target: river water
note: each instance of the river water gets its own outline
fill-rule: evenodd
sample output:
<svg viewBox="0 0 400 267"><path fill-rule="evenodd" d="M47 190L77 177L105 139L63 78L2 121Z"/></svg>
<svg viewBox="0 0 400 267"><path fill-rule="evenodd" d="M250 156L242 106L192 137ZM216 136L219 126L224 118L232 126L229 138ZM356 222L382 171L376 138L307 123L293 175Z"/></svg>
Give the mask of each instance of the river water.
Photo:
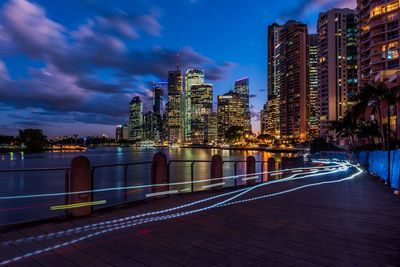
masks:
<svg viewBox="0 0 400 267"><path fill-rule="evenodd" d="M224 150L216 149L193 148L99 148L81 152L60 152L26 153L15 152L0 154L0 170L13 169L69 167L71 161L75 156L84 155L90 159L92 166L96 166L104 164L125 163L151 161L154 154L160 151L166 153L169 159L176 160L180 159L191 160L210 160L212 155L218 154L222 156L223 160L246 160L247 156L252 155L258 160L266 161L270 157L274 157L279 163L281 156L291 156L285 154L254 151ZM65 192L65 171L41 171L39 172L16 172L4 173L0 172L0 225L9 224L64 215L64 210L51 211L50 207L64 204L64 196L58 196L49 197L39 195ZM94 175L94 189L116 188L125 186L124 181L124 167L108 167L96 169ZM128 201L134 201L144 199L151 189L130 189L128 190L117 190L95 193L94 200L106 200L106 203L95 207L95 209L123 202L126 192ZM128 168L128 181L127 186L134 186L150 184L150 164L145 165L133 165ZM172 163L170 169L170 182L176 182L191 181L190 163ZM194 168L194 180L198 181L209 178L209 163L195 163ZM224 163L224 176L234 175L234 163ZM190 190L190 184L173 186L170 190ZM202 186L210 182L202 182L195 185L195 190L202 190ZM238 174L244 173L244 164L238 164ZM226 186L233 186L233 180L227 182ZM38 195L30 198L22 198L28 195ZM257 171L260 171L261 165L257 163ZM12 199L1 199L3 197L12 197Z"/></svg>

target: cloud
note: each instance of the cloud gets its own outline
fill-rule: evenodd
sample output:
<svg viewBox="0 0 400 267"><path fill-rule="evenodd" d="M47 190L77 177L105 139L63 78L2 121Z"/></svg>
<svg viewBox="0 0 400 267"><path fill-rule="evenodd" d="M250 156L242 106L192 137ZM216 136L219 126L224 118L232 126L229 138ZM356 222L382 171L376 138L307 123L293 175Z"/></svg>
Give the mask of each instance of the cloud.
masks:
<svg viewBox="0 0 400 267"><path fill-rule="evenodd" d="M281 15L285 19L301 19L312 13L324 11L334 7L339 8L356 8L356 0L301 0L297 1L297 5L293 8L285 10L285 12Z"/></svg>
<svg viewBox="0 0 400 267"><path fill-rule="evenodd" d="M227 61L229 62L224 62L216 65L210 68L206 69L205 74L208 79L214 81L220 80L224 78L226 73L230 72L232 69L236 67L236 63L231 62Z"/></svg>
<svg viewBox="0 0 400 267"><path fill-rule="evenodd" d="M64 36L65 27L47 18L45 10L38 5L24 0L13 0L5 4L1 12L3 28L4 33L3 38L7 38L21 50L34 57L41 57L51 53L57 53L58 50L66 47Z"/></svg>
<svg viewBox="0 0 400 267"><path fill-rule="evenodd" d="M0 56L13 57L23 55L42 63L44 67L27 69L27 75L11 79L5 64L0 60L0 104L20 109L34 108L43 113L34 115L40 121L44 121L52 115L67 120L95 123L116 124L128 114L128 103L133 95L139 95L144 99L146 108L151 106L151 99L148 93L148 80L165 80L168 70L175 67L178 54L181 68L195 66L205 69L208 80L215 81L223 78L236 65L231 62L216 62L210 58L199 53L189 46L185 46L179 49L172 49L156 46L151 47L139 45L143 37L158 38L162 33L162 25L158 22L159 16L156 11L142 11L138 13L128 13L114 9L101 12L74 29L70 29L47 17L46 10L38 4L24 0L12 0L5 3L0 9ZM21 118L19 122L27 121Z"/></svg>
<svg viewBox="0 0 400 267"><path fill-rule="evenodd" d="M1 59L0 61L0 82L3 81L8 81L10 79L7 67L3 61Z"/></svg>

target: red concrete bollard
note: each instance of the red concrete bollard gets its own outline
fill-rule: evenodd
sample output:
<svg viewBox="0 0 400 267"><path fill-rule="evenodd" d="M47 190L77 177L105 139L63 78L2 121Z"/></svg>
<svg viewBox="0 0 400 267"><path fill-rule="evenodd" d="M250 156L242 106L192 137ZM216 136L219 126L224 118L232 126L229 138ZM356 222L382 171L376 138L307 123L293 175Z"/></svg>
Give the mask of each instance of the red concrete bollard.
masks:
<svg viewBox="0 0 400 267"><path fill-rule="evenodd" d="M271 157L269 159L268 157L267 167L268 173L267 177L267 181L272 180L272 178L271 180L272 176L270 176L270 172L273 171L275 171L275 159Z"/></svg>
<svg viewBox="0 0 400 267"><path fill-rule="evenodd" d="M169 183L168 170L168 160L166 155L162 152L158 152L153 156L153 160L151 168L151 183L154 184L167 184ZM164 185L166 186L160 186L152 187L152 193L168 191L169 189L168 185Z"/></svg>
<svg viewBox="0 0 400 267"><path fill-rule="evenodd" d="M246 174L247 174L246 178L252 178L252 174L256 173L256 161L254 157L255 156L248 156L246 160ZM256 184L256 179L249 179L251 180L247 180L246 184L248 185L252 185ZM253 176L255 176L254 174Z"/></svg>
<svg viewBox="0 0 400 267"><path fill-rule="evenodd" d="M219 155L213 155L211 159L211 164L210 169L211 173L210 174L211 184L221 184L225 182L223 180L215 179L223 177L223 166L222 157ZM223 185L219 185L221 186L213 186L212 188L214 189L218 189L222 188Z"/></svg>
<svg viewBox="0 0 400 267"><path fill-rule="evenodd" d="M76 156L71 162L71 167L70 192L91 191L93 181L91 173L91 165L90 161L87 157L81 156ZM69 195L69 199L68 204L73 204L84 203L93 201L93 196L91 192L86 193L76 194ZM69 214L75 217L86 216L92 214L92 206L88 206L70 209Z"/></svg>

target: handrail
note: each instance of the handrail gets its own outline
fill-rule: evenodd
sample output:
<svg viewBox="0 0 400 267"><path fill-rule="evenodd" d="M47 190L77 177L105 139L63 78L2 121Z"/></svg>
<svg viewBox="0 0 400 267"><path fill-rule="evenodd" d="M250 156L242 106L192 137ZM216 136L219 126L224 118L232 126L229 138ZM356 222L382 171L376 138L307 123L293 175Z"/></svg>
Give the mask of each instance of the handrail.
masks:
<svg viewBox="0 0 400 267"><path fill-rule="evenodd" d="M71 170L71 167L56 167L54 168L37 168L19 169L0 169L0 173L3 172L20 172L37 171L60 171Z"/></svg>
<svg viewBox="0 0 400 267"><path fill-rule="evenodd" d="M136 165L146 164L150 164L153 162L151 161L146 161L144 162L138 162L124 163L108 164L98 165L92 166L92 168L96 168L111 167L125 166Z"/></svg>
<svg viewBox="0 0 400 267"><path fill-rule="evenodd" d="M3 173L10 172L20 172L41 171L60 171L71 170L71 167L55 167L53 168L39 168L17 169L0 169L0 173L5 172ZM96 169L98 168L113 167L132 165L150 164L153 162L151 161L146 161L142 162L135 162L121 163L109 164L95 165L91 167ZM199 163L210 163L213 161L209 160L177 160L173 159L175 160L169 160L169 163L190 163L194 162ZM244 163L247 161L245 160L225 160L222 162L229 163ZM257 163L267 162L267 160L256 160L256 164Z"/></svg>

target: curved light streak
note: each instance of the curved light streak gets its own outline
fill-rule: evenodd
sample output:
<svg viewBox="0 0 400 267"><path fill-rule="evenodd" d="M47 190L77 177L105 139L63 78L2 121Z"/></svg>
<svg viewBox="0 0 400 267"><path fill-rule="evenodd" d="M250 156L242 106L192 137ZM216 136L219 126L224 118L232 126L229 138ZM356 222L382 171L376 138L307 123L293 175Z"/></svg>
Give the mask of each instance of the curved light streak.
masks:
<svg viewBox="0 0 400 267"><path fill-rule="evenodd" d="M215 204L195 210L190 211L155 217L146 218L142 220L138 221L134 221L130 223L126 223L120 224L116 226L112 226L107 229L100 231L87 235L81 237L76 239L52 246L16 257L11 259L0 262L0 265L5 265L14 262L36 255L80 242L89 238L110 232L150 222L159 221L174 218L185 216L191 214L200 212L214 208L227 206L242 203L275 196L285 194L306 188L311 187L327 184L339 183L348 180L352 179L362 173L362 170L357 166L352 165L359 171L356 173L344 178L337 180L321 182L305 185L275 193L265 195L257 197L236 201L230 202L230 201L235 199L258 187L265 186L265 184L260 184L247 189L240 193L230 198ZM319 173L312 175L307 176L318 176L326 174L331 174L330 173ZM338 171L343 171L349 168L345 168ZM331 172L337 172L336 170Z"/></svg>
<svg viewBox="0 0 400 267"><path fill-rule="evenodd" d="M41 240L45 238L47 239L61 236L65 234L79 233L85 231L89 231L94 230L99 228L110 227L114 227L118 224L127 224L123 221L132 221L135 219L147 216L160 214L172 211L191 206L214 199L233 194L243 192L230 198L226 200L204 208L183 213L181 214L190 214L194 212L198 212L218 206L222 205L254 189L271 184L275 183L279 183L291 180L303 179L309 177L313 177L328 174L336 173L340 171L347 170L349 167L343 167L326 173L323 169L319 171L323 173L315 174L318 170L299 177L300 173L292 175L292 176L279 180L272 181L247 188L241 189L200 200L180 206L159 211L146 213L114 220L102 222L57 232L23 239L20 239L3 243L3 245L18 244L23 242L27 242L35 240ZM135 220L139 222L142 221L146 221L150 218Z"/></svg>

